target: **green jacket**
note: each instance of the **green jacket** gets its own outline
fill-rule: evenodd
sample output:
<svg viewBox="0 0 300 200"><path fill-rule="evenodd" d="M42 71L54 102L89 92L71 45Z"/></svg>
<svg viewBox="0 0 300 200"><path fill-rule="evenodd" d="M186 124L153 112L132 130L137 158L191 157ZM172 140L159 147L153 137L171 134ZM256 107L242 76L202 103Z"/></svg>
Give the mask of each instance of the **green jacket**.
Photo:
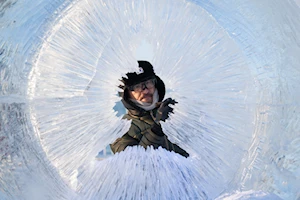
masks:
<svg viewBox="0 0 300 200"><path fill-rule="evenodd" d="M122 92L121 94L123 98L122 101L125 107L127 108L128 112L123 118L125 119L132 120L130 128L128 132L124 134L121 138L118 138L115 142L110 145L112 150L114 153L123 151L127 146L131 146L140 145L146 148L152 145L155 150L159 147L165 148L167 150L176 152L183 156L188 157L189 155L188 153L177 145L169 141L166 135L162 131L161 129L159 130L153 128L154 122L153 116L155 116L157 108L150 111L146 111L138 107L129 100L127 94L126 88L123 94ZM163 82L158 77L157 87L160 98L159 100L162 101L165 91Z"/></svg>

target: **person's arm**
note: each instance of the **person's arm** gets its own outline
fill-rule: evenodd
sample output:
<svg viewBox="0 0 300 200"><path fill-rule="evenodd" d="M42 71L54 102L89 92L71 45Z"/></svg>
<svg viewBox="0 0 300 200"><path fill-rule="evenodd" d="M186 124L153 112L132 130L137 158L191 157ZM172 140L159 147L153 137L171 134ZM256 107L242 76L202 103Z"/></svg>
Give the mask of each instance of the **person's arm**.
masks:
<svg viewBox="0 0 300 200"><path fill-rule="evenodd" d="M140 145L146 148L148 146L153 146L154 148L158 148L159 146L166 147L166 139L165 135L162 130L162 129L159 125L155 124L150 128L149 128L142 132L142 136L140 140L139 145Z"/></svg>
<svg viewBox="0 0 300 200"><path fill-rule="evenodd" d="M119 138L113 143L110 146L114 154L115 153L120 152L126 149L126 147L131 146L140 145L147 149L148 146L152 146L155 148L159 148L157 147L161 146L167 149L167 150L176 152L185 157L189 157L189 154L184 150L177 145L170 142L164 134L160 126L155 125L148 129L147 129L141 133L137 127L133 126L130 130L130 131L138 131L135 133L135 137L130 136L128 132L120 138ZM132 132L131 133L132 136Z"/></svg>
<svg viewBox="0 0 300 200"><path fill-rule="evenodd" d="M169 117L168 114L174 110L168 105L171 104L173 105L178 102L170 98L169 98L162 102L161 101L159 108L155 111L155 115L152 111L151 115L154 123L153 124L151 128L149 128L142 132L142 136L140 139L140 145L146 147L151 145L155 148L159 148L157 147L161 146L168 149L168 146L167 139L161 127L160 122L160 121L164 121Z"/></svg>
<svg viewBox="0 0 300 200"><path fill-rule="evenodd" d="M160 146L165 147L167 142L164 134L160 126L156 125L143 131L143 133L139 128L139 127L133 124L132 124L128 132L125 134L120 138L119 138L113 143L110 146L113 152L113 153L120 152L126 149L127 146L131 146L140 145L146 148L148 146L154 146L152 147L157 148Z"/></svg>
<svg viewBox="0 0 300 200"><path fill-rule="evenodd" d="M167 143L168 141L169 150L172 151L173 151L187 158L188 156L189 158L189 154L183 149L177 145L173 143L168 140Z"/></svg>
<svg viewBox="0 0 300 200"><path fill-rule="evenodd" d="M152 146L155 148L159 148L157 147L161 146L165 148L170 151L174 151L174 152L179 154L187 158L189 155L186 151L177 145L173 143L168 140L166 135L163 133L162 129L159 125L155 124L152 128L146 129L143 134L143 136L140 141L139 144L144 147L146 148L148 146Z"/></svg>
<svg viewBox="0 0 300 200"><path fill-rule="evenodd" d="M114 153L120 152L124 150L128 146L134 146L139 144L139 143L138 139L136 139L132 137L127 133L126 134L122 136L123 137L117 139L114 143L110 144L111 149L113 152Z"/></svg>

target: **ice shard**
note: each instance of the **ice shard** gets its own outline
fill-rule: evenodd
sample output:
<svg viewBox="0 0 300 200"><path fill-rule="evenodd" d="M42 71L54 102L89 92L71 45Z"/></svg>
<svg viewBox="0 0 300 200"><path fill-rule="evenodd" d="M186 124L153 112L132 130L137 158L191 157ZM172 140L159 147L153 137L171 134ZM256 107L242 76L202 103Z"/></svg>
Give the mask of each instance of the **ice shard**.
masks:
<svg viewBox="0 0 300 200"><path fill-rule="evenodd" d="M286 0L261 1L181 0L57 0L51 1L5 0L0 3L0 199L203 199L300 199L300 173L300 1ZM179 103L174 106L174 114L162 125L170 140L187 150L191 156L187 159L174 153L159 149L133 147L114 155L110 155L108 145L127 131L131 123L121 118L126 111L122 106L118 94L119 79L137 66L136 59L147 59L152 63L157 74L164 80L167 90L166 97L175 98Z"/></svg>

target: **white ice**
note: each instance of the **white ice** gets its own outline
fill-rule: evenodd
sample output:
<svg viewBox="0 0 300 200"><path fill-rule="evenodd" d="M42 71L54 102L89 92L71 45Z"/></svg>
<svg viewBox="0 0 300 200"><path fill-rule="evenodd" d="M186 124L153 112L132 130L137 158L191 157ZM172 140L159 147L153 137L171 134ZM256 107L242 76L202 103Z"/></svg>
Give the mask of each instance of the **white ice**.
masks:
<svg viewBox="0 0 300 200"><path fill-rule="evenodd" d="M0 3L0 199L197 199L289 199L296 200L300 197L300 1L223 0L142 0L55 0L51 1L5 0ZM174 108L174 114L162 126L171 141L178 144L189 152L190 157L186 159L172 152L134 147L115 155L110 155L107 146L127 131L131 123L120 119L126 111L122 106L118 94L119 79L127 72L137 67L137 59L148 59L154 66L156 72L165 82L167 89L166 97L172 97L179 102Z"/></svg>

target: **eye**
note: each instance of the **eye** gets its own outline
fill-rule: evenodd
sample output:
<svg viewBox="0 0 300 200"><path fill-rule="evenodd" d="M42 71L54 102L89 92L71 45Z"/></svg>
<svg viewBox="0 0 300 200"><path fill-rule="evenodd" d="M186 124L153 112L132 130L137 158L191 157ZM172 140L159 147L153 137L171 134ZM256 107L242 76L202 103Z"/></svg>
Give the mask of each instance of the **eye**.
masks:
<svg viewBox="0 0 300 200"><path fill-rule="evenodd" d="M139 89L142 87L142 84L137 84L133 86L133 88L134 90Z"/></svg>

